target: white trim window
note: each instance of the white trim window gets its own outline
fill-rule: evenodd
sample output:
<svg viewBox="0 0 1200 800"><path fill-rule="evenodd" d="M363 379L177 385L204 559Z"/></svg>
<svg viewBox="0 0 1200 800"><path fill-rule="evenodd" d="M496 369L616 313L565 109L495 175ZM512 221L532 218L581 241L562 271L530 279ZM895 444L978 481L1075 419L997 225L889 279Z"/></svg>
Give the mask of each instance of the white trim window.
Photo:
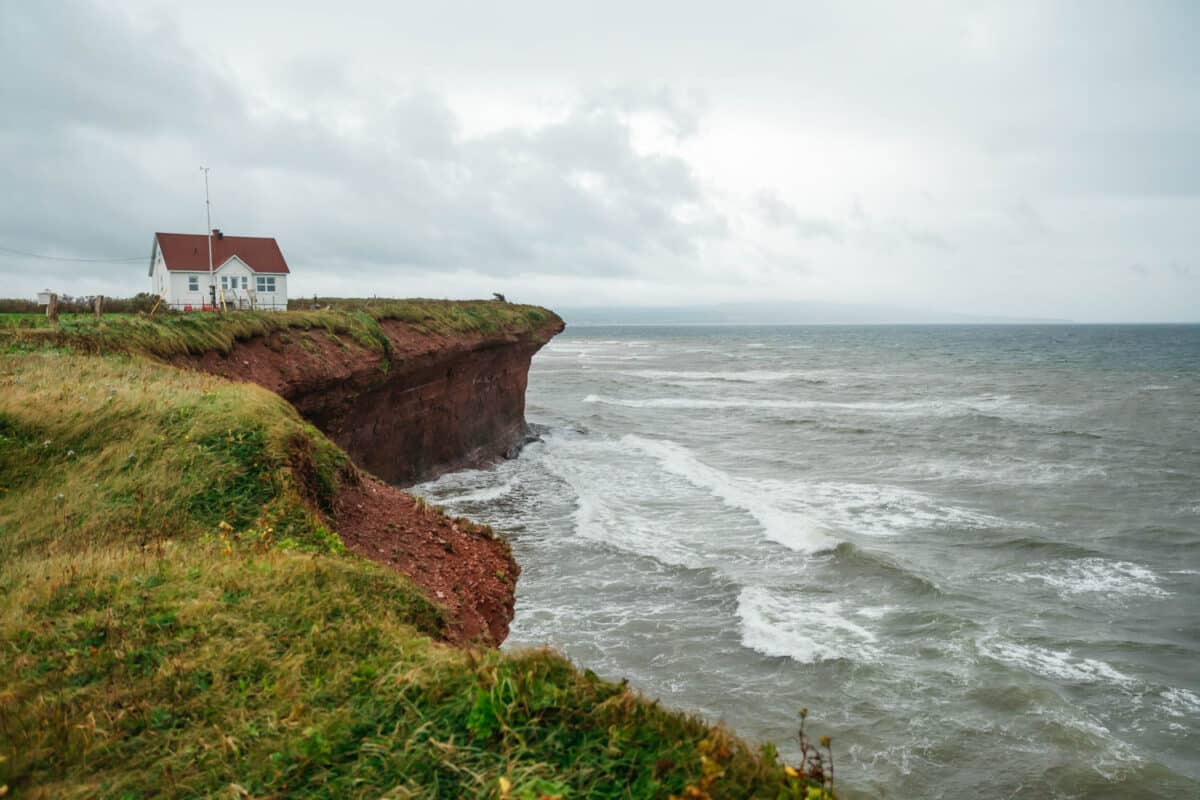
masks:
<svg viewBox="0 0 1200 800"><path fill-rule="evenodd" d="M274 276L256 276L257 293L274 293L276 290L276 281Z"/></svg>
<svg viewBox="0 0 1200 800"><path fill-rule="evenodd" d="M245 290L248 289L248 277L243 275L241 278L241 289ZM237 278L234 278L236 283Z"/></svg>
<svg viewBox="0 0 1200 800"><path fill-rule="evenodd" d="M200 289L199 284L199 276L188 276L188 292L199 292Z"/></svg>

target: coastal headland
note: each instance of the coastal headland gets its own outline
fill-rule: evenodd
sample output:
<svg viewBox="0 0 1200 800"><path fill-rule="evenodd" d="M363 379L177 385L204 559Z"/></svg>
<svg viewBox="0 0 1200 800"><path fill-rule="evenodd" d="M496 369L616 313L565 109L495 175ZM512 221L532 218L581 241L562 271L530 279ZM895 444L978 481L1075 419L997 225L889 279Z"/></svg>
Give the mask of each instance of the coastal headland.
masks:
<svg viewBox="0 0 1200 800"><path fill-rule="evenodd" d="M0 326L0 794L24 797L820 797L831 786L821 764L783 765L770 744L753 748L721 728L650 701L546 651L500 652L512 615L519 568L501 534L428 506L398 488L449 470L514 455L527 437L524 408L529 360L564 324L547 309L494 302L340 301L319 310L67 319L52 327Z"/></svg>

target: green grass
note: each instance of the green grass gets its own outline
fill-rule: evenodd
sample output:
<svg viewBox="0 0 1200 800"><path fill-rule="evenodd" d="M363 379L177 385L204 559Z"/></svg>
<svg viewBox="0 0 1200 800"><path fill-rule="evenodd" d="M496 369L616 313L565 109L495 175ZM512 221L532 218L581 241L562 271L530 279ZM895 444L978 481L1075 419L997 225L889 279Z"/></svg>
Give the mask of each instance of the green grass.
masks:
<svg viewBox="0 0 1200 800"><path fill-rule="evenodd" d="M166 537L192 539L215 530L222 521L240 535L270 525L276 538L306 550L337 551L340 545L319 514L350 465L346 456L280 398L267 390L175 369L132 355L91 357L54 350L0 356L0 561L32 553L69 551L82 547L128 542L143 544Z"/></svg>
<svg viewBox="0 0 1200 800"><path fill-rule="evenodd" d="M332 308L279 312L235 311L224 313L160 313L153 317L120 314L106 315L100 320L87 314L61 316L58 325L49 325L44 316L24 314L0 314L0 345L12 349L24 347L64 346L85 352L137 352L162 357L215 351L228 354L236 341L294 330L324 330L330 335L347 338L364 347L387 350L389 344L380 322L390 320L405 322L421 333L451 335L527 334L543 330L548 322L558 320L554 313L540 307L484 301L416 300L321 300Z"/></svg>
<svg viewBox="0 0 1200 800"><path fill-rule="evenodd" d="M343 453L266 389L173 368L130 353L96 356L45 348L0 353L0 794L32 798L267 797L476 798L809 797L812 786L780 765L770 747L755 752L722 730L647 701L624 686L604 681L547 651L517 653L453 648L438 641L446 627L444 612L404 577L344 551L325 513L332 495L356 474Z"/></svg>
<svg viewBox="0 0 1200 800"><path fill-rule="evenodd" d="M53 325L43 312L18 312L16 313L0 313L0 331L7 329L51 329ZM89 313L65 313L60 315L60 322L64 322L70 325L76 325L94 319L94 315ZM130 314L105 314L104 319L109 322L122 318L127 318L135 316Z"/></svg>

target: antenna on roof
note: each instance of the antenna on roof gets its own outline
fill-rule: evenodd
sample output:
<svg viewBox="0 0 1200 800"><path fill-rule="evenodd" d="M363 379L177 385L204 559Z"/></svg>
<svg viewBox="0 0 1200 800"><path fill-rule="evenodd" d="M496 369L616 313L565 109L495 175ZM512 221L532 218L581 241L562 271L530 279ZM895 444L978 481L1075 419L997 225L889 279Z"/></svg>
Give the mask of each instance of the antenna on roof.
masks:
<svg viewBox="0 0 1200 800"><path fill-rule="evenodd" d="M215 309L216 305L216 288L213 265L212 246L211 207L209 196L208 174L211 168L201 165L200 170L204 174L205 188L206 220L206 236L208 244L208 258L209 262L211 307Z"/></svg>

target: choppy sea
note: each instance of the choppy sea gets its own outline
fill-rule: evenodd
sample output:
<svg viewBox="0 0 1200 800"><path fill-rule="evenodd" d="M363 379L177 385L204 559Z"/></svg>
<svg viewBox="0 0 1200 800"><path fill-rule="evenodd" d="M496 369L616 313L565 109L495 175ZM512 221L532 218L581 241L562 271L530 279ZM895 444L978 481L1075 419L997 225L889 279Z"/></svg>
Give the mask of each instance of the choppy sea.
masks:
<svg viewBox="0 0 1200 800"><path fill-rule="evenodd" d="M697 712L794 757L798 708L809 708L809 733L833 736L838 786L845 797L1200 797L1200 326L860 326L848 327L571 327L533 359L526 412L543 439L496 468L451 474L414 491L506 533L523 568L509 647L549 644L604 676L621 679L671 706Z"/></svg>

